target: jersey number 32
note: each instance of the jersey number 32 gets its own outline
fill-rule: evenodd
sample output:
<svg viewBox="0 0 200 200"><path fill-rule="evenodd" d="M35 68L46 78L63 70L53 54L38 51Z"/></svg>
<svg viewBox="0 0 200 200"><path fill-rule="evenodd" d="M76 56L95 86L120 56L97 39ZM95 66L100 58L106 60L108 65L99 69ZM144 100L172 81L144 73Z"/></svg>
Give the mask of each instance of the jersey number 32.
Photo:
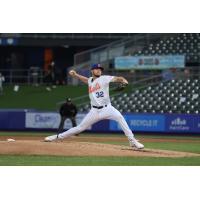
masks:
<svg viewBox="0 0 200 200"><path fill-rule="evenodd" d="M103 91L99 92L96 92L96 96L97 98L104 97L104 95Z"/></svg>

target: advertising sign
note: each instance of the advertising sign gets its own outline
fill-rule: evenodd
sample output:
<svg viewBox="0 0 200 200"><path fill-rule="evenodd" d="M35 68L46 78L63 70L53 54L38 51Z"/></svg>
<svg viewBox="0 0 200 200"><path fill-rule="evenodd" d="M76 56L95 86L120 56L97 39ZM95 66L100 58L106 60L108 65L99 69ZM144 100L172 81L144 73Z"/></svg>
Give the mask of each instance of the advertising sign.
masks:
<svg viewBox="0 0 200 200"><path fill-rule="evenodd" d="M160 132L164 131L165 127L165 117L162 115L157 115L145 114L147 115L139 114L131 115L124 115L125 118L128 124L131 129L131 130L140 131L156 131ZM113 131L117 131L121 130L121 128L118 123L114 121L110 121L110 130Z"/></svg>
<svg viewBox="0 0 200 200"><path fill-rule="evenodd" d="M183 115L185 114L179 115L175 115L171 114L173 115L166 115L166 130L167 132L171 131L176 132L187 132L185 133L194 132L200 132L200 116L198 115Z"/></svg>
<svg viewBox="0 0 200 200"><path fill-rule="evenodd" d="M183 55L171 55L169 56L130 56L116 57L115 60L115 68L119 70L136 69L142 70L143 69L147 70L148 69L160 69L177 68L184 68L185 66L185 56Z"/></svg>
<svg viewBox="0 0 200 200"><path fill-rule="evenodd" d="M25 123L25 127L28 128L36 128L43 129L41 128L48 129L57 129L59 125L60 121L60 116L58 113L52 112L27 112L26 114ZM78 114L76 117L77 123L78 125L82 121L85 116L85 114ZM68 129L72 127L71 121L68 118L65 122L64 127L64 129ZM90 127L89 127L88 130L92 128Z"/></svg>
<svg viewBox="0 0 200 200"><path fill-rule="evenodd" d="M194 132L200 133L200 115L196 115L194 121Z"/></svg>

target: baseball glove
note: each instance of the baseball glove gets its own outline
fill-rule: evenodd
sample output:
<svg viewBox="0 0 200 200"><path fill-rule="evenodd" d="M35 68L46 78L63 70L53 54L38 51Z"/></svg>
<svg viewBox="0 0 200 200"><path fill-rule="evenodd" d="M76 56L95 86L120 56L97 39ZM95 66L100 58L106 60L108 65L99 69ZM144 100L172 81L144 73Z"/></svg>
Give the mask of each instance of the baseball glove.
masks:
<svg viewBox="0 0 200 200"><path fill-rule="evenodd" d="M115 91L122 91L126 88L128 84L124 83L120 83L114 90Z"/></svg>

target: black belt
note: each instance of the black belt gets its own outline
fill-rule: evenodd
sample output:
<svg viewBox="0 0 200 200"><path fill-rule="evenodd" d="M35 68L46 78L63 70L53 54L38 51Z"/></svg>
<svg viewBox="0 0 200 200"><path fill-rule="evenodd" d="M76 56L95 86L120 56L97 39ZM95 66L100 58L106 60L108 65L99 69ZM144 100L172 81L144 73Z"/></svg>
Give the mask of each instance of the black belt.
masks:
<svg viewBox="0 0 200 200"><path fill-rule="evenodd" d="M107 105L103 106L99 106L101 107L95 106L91 106L94 108L98 109L102 109L103 107L107 107Z"/></svg>

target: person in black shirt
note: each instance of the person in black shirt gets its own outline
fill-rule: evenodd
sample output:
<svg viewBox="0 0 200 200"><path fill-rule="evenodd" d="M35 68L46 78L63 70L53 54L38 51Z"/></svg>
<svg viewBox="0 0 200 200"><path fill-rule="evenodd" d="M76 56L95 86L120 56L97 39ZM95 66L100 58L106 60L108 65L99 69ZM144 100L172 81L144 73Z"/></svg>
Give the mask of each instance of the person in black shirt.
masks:
<svg viewBox="0 0 200 200"><path fill-rule="evenodd" d="M58 130L58 134L62 132L63 132L63 128L65 120L68 118L71 120L73 128L74 127L78 126L77 125L75 117L76 117L77 111L77 107L72 103L70 98L67 98L65 103L61 105L59 112L61 117L61 119L60 124Z"/></svg>

